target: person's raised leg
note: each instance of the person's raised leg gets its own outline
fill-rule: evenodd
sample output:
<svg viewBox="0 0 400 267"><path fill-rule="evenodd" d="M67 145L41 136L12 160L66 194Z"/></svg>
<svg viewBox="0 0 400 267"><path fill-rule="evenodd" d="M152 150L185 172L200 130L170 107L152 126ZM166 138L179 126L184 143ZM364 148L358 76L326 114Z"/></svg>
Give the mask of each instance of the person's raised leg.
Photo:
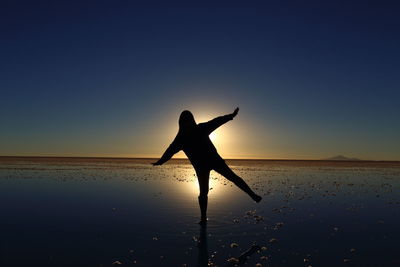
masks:
<svg viewBox="0 0 400 267"><path fill-rule="evenodd" d="M201 212L201 220L199 223L203 226L205 226L207 222L207 208L208 202L209 182L209 176L210 170L202 169L203 170L197 169L196 172L199 184L200 193L198 198L200 210Z"/></svg>
<svg viewBox="0 0 400 267"><path fill-rule="evenodd" d="M217 165L214 169L214 170L225 177L230 181L232 182L242 190L245 192L257 203L261 201L262 197L256 194L247 184L242 178L237 175L229 168L225 162L221 162L221 163Z"/></svg>

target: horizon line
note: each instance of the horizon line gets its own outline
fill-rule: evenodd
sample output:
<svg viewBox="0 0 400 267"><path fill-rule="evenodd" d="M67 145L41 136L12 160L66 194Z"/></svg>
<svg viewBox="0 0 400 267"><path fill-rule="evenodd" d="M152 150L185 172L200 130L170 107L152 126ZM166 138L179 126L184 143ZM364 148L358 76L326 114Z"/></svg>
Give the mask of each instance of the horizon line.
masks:
<svg viewBox="0 0 400 267"><path fill-rule="evenodd" d="M132 160L137 159L144 160L152 160L160 158L158 157L130 157L96 156L41 156L37 155L33 156L21 155L0 155L0 159L11 158L56 158L67 158L74 159L72 158L81 159L109 159ZM342 160L328 159L330 158L324 159L304 159L282 158L224 158L224 160L251 160L258 161L256 160L265 161L322 161L345 162L400 162L400 160L374 160L366 159L368 160L358 159L352 159L350 158ZM184 157L174 157L169 160L189 160L188 158Z"/></svg>

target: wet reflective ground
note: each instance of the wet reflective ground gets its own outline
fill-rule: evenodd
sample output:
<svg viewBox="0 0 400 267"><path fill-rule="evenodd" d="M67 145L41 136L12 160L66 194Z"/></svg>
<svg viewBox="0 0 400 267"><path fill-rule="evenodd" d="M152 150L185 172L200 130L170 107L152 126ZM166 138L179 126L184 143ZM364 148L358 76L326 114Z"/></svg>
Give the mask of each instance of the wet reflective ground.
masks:
<svg viewBox="0 0 400 267"><path fill-rule="evenodd" d="M208 219L208 228L202 230L198 224L199 212L197 201L198 188L193 169L186 161L177 160L160 167L152 167L147 160L2 158L0 162L0 209L1 215L0 266L226 266L233 266L237 264L245 266L274 266L396 266L400 264L399 242L400 238L400 163L358 162L267 161L229 161L228 165L265 199L257 205L245 194L219 175L211 172ZM239 257L254 246L258 246L243 257Z"/></svg>

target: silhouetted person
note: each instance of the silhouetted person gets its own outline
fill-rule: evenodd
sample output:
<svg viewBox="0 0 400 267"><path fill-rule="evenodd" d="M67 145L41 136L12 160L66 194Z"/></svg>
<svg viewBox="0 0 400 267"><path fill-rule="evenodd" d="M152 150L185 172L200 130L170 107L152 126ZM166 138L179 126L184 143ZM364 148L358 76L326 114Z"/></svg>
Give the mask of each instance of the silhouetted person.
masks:
<svg viewBox="0 0 400 267"><path fill-rule="evenodd" d="M239 108L236 108L234 113L218 117L210 121L204 123L196 124L194 117L191 112L186 110L181 113L179 120L179 129L178 134L159 160L151 164L156 165L160 165L166 162L176 153L183 150L193 166L196 172L198 179L200 191L199 200L199 204L201 212L201 219L200 224L205 225L207 220L207 215L206 217L208 199L209 185L209 175L211 170L214 170L222 175L231 181L250 196L255 202L260 202L262 198L251 190L244 180L234 173L227 165L218 153L210 139L209 136L218 127L231 120L237 115Z"/></svg>

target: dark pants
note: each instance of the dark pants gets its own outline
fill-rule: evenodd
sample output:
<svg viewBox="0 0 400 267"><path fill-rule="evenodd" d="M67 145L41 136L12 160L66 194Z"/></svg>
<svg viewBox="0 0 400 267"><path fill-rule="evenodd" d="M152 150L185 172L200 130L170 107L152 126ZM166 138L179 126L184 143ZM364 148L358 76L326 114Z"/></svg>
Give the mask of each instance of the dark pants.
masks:
<svg viewBox="0 0 400 267"><path fill-rule="evenodd" d="M202 220L206 219L207 204L208 200L209 184L209 175L211 170L215 170L216 172L220 174L233 183L245 192L254 200L257 196L250 188L243 179L234 173L227 165L225 161L221 160L216 163L211 167L202 167L196 166L195 169L198 179L200 191L199 199L199 203L201 211Z"/></svg>

